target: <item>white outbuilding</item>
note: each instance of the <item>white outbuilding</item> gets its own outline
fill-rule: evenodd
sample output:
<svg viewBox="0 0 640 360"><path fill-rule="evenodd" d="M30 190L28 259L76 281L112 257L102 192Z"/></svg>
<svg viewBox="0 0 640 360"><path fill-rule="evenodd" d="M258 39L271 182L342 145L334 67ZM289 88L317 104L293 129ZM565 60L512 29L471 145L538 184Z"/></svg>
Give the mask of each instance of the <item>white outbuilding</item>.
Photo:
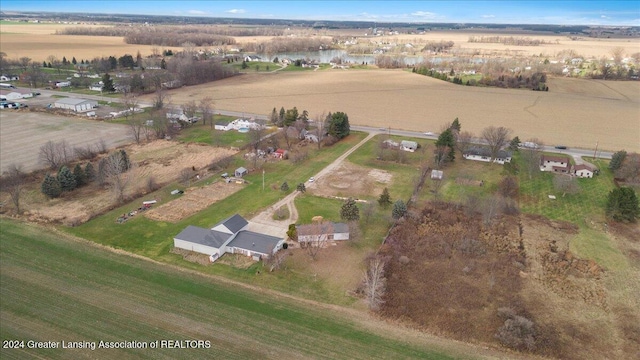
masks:
<svg viewBox="0 0 640 360"><path fill-rule="evenodd" d="M94 100L83 99L75 98L64 98L58 100L54 103L54 107L58 108L71 110L77 112L82 112L89 111L98 106L98 102Z"/></svg>

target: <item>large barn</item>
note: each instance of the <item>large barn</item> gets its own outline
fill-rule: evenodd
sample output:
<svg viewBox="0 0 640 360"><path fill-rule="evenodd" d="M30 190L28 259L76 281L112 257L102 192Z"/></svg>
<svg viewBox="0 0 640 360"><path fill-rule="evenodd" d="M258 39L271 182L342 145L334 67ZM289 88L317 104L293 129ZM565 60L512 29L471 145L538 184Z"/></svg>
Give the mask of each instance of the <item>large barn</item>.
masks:
<svg viewBox="0 0 640 360"><path fill-rule="evenodd" d="M72 110L72 111L79 112L89 111L98 106L98 102L94 100L74 98L63 98L58 100L54 103L54 107L57 108Z"/></svg>

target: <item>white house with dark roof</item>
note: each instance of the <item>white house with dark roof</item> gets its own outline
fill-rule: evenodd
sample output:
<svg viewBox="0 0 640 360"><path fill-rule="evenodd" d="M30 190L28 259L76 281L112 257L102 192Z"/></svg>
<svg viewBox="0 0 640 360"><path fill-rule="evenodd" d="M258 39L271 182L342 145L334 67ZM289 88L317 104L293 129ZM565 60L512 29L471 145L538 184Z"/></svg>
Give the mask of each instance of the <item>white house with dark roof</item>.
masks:
<svg viewBox="0 0 640 360"><path fill-rule="evenodd" d="M226 253L234 253L246 255L258 260L262 258L267 258L274 254L281 248L284 243L285 239L246 230L249 223L240 215L236 214L213 226L210 230L190 225L174 237L174 247L209 255L210 262L213 262Z"/></svg>
<svg viewBox="0 0 640 360"><path fill-rule="evenodd" d="M463 153L463 157L468 160L482 161L485 162L491 162L491 152L488 148L482 147L472 147ZM510 163L512 158L512 153L504 150L499 150L496 156L493 160L494 163L504 164L505 163Z"/></svg>

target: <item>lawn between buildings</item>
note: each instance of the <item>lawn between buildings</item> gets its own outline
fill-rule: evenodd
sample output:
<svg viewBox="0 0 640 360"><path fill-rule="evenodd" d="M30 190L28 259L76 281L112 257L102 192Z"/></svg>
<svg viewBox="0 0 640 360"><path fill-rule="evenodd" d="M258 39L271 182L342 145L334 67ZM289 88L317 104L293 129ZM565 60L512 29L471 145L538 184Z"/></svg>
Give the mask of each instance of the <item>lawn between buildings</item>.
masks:
<svg viewBox="0 0 640 360"><path fill-rule="evenodd" d="M365 137L364 133L353 132L350 136L330 147L326 147L319 151L313 146L308 146L309 156L307 160L298 164L293 164L289 161L265 163L265 186L263 191L262 170L254 171L244 177L247 181L246 188L239 191L200 212L177 223L155 221L142 216L137 216L122 224L116 224L115 219L138 205L126 204L77 227L61 229L78 236L105 245L124 250L156 260L212 274L223 275L230 278L321 301L340 304L351 304L356 300L344 294L328 291L321 280L312 279L294 272L265 272L262 263L257 263L244 270L227 266L202 266L183 260L181 256L170 253L173 243L173 237L189 225L193 225L207 228L237 212L248 219L288 194L280 190L280 185L286 180L294 190L296 184L307 180ZM231 172L244 161L238 158L226 171ZM174 183L160 190L166 192L177 187ZM161 196L165 199L171 196ZM133 204L138 204L139 198Z"/></svg>
<svg viewBox="0 0 640 360"><path fill-rule="evenodd" d="M3 219L0 252L0 277L1 281L0 338L23 341L136 341L149 343L158 340L204 340L210 342L210 348L174 349L49 349L3 349L3 358L22 358L26 356L55 359L86 357L111 358L137 358L141 357L195 359L211 357L232 359L261 358L311 358L315 357L361 359L417 358L448 359L452 357L385 333L383 329L374 330L339 312L262 292L255 291L133 257L116 253L41 227Z"/></svg>

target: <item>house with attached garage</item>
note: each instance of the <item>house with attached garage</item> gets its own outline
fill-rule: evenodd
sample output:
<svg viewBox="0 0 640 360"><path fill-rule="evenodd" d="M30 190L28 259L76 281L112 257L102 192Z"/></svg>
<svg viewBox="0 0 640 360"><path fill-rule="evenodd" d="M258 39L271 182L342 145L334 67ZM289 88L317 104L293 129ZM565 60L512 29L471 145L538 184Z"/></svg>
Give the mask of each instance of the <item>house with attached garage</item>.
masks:
<svg viewBox="0 0 640 360"><path fill-rule="evenodd" d="M344 223L322 222L318 223L301 225L296 226L298 238L297 237L299 243L315 242L323 242L334 241L349 240L349 229L348 225Z"/></svg>
<svg viewBox="0 0 640 360"><path fill-rule="evenodd" d="M1 89L0 92L0 100L8 101L15 100L16 100L33 97L33 93L29 90L21 89L9 88L11 89Z"/></svg>
<svg viewBox="0 0 640 360"><path fill-rule="evenodd" d="M472 147L463 153L463 157L468 160L482 161L485 162L491 162L491 152L488 148L482 147ZM512 153L508 151L503 150L499 150L496 156L493 160L494 163L502 164L506 163L510 163L512 158Z"/></svg>
<svg viewBox="0 0 640 360"><path fill-rule="evenodd" d="M284 243L285 239L259 233L247 230L249 223L241 216L236 214L216 224L210 229L202 228L190 225L174 237L174 247L180 249L186 250L208 255L211 262L215 261L226 253L239 254L251 257L256 261L268 258L281 249Z"/></svg>
<svg viewBox="0 0 640 360"><path fill-rule="evenodd" d="M559 156L550 156L544 155L541 157L540 170L545 171L569 174L571 169L571 162L569 157Z"/></svg>

